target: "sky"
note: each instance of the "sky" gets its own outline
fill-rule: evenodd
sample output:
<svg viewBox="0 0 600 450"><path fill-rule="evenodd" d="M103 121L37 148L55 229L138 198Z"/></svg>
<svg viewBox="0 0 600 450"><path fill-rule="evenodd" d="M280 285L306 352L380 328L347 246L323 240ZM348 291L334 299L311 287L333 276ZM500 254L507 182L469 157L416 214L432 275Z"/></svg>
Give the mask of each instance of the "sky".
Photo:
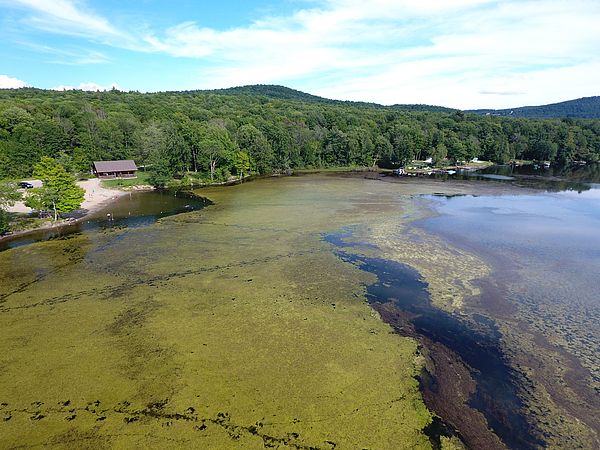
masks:
<svg viewBox="0 0 600 450"><path fill-rule="evenodd" d="M28 86L49 89L117 89L147 92L223 88L252 84L278 84L328 98L392 104L431 104L463 109L500 108L544 104L600 94L600 0L285 0L277 2L269 0L174 1L152 0L0 0L0 89Z"/></svg>

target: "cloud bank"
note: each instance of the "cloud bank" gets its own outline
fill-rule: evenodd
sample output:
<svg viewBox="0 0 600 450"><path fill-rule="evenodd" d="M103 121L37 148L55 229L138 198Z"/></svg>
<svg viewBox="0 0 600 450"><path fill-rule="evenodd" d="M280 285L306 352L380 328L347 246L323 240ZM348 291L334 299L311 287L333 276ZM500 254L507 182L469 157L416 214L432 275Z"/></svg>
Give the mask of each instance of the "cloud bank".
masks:
<svg viewBox="0 0 600 450"><path fill-rule="evenodd" d="M76 86L64 85L60 85L51 89L61 91L75 90L90 91L108 91L113 89L122 90L117 83L112 83L108 85L103 85L93 82L84 82Z"/></svg>
<svg viewBox="0 0 600 450"><path fill-rule="evenodd" d="M27 83L21 80L5 75L0 75L0 89L15 89L25 87L27 86Z"/></svg>
<svg viewBox="0 0 600 450"><path fill-rule="evenodd" d="M244 26L218 29L192 21L174 24L166 29L158 29L149 24L117 27L111 20L96 13L85 3L73 0L16 0L13 4L29 12L25 21L31 27L53 33L77 36L112 47L143 53L157 53L175 58L198 61L198 69L188 86L170 86L171 89L214 88L257 83L285 84L327 97L385 103L431 103L463 108L547 103L573 97L600 94L596 75L600 66L600 2L593 0L457 0L453 1L421 0L326 0L298 3L305 6L285 15L265 16Z"/></svg>

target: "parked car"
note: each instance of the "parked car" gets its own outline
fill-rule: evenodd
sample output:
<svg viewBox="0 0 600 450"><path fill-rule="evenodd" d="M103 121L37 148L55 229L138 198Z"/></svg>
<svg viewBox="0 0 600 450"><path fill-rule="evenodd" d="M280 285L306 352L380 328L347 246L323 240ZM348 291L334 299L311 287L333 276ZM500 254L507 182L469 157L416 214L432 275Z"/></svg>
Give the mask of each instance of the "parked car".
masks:
<svg viewBox="0 0 600 450"><path fill-rule="evenodd" d="M29 189L34 188L34 185L29 182L24 181L19 183L19 187L22 188Z"/></svg>

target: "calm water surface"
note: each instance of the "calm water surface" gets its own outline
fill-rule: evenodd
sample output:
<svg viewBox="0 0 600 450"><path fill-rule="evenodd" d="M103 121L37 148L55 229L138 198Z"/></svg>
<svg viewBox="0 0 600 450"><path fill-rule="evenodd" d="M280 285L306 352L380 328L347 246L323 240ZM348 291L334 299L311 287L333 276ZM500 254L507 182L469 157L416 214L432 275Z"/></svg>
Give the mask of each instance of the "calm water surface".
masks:
<svg viewBox="0 0 600 450"><path fill-rule="evenodd" d="M531 271L541 271L554 274L564 280L581 299L588 299L595 307L600 307L600 231L600 185L592 185L592 189L579 193L572 191L534 195L504 196L478 196L429 197L440 215L424 222L422 226L431 231L458 239L493 252L499 252L510 255L518 263L525 265L535 264L537 267L522 267Z"/></svg>
<svg viewBox="0 0 600 450"><path fill-rule="evenodd" d="M60 238L74 233L93 232L108 228L123 227L132 228L151 225L161 218L181 213L200 209L210 204L208 200L182 192L164 191L153 191L151 192L136 192L122 196L101 210L90 215L80 222L50 230L40 230L0 242L0 251L50 239Z"/></svg>
<svg viewBox="0 0 600 450"><path fill-rule="evenodd" d="M600 186L592 183L590 190L579 193L573 191L517 196L482 196L429 197L439 215L419 223L427 230L488 256L503 258L498 270L509 269L514 275L507 283L509 301L518 306L519 314L534 328L564 349L577 356L585 367L591 372L591 387L600 395Z"/></svg>

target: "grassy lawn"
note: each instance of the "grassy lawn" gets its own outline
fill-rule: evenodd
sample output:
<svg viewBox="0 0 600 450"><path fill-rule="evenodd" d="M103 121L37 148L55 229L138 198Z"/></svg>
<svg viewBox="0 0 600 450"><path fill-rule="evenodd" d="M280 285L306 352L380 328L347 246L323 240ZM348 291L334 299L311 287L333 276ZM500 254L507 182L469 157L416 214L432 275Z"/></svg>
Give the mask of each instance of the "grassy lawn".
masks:
<svg viewBox="0 0 600 450"><path fill-rule="evenodd" d="M138 171L137 174L137 178L127 179L121 179L103 180L101 185L107 188L121 188L142 185L146 185L150 184L148 180L150 174L148 172Z"/></svg>
<svg viewBox="0 0 600 450"><path fill-rule="evenodd" d="M475 162L471 161L466 164L468 166L475 168L485 168L494 165L494 163L490 161L480 161L482 160Z"/></svg>

